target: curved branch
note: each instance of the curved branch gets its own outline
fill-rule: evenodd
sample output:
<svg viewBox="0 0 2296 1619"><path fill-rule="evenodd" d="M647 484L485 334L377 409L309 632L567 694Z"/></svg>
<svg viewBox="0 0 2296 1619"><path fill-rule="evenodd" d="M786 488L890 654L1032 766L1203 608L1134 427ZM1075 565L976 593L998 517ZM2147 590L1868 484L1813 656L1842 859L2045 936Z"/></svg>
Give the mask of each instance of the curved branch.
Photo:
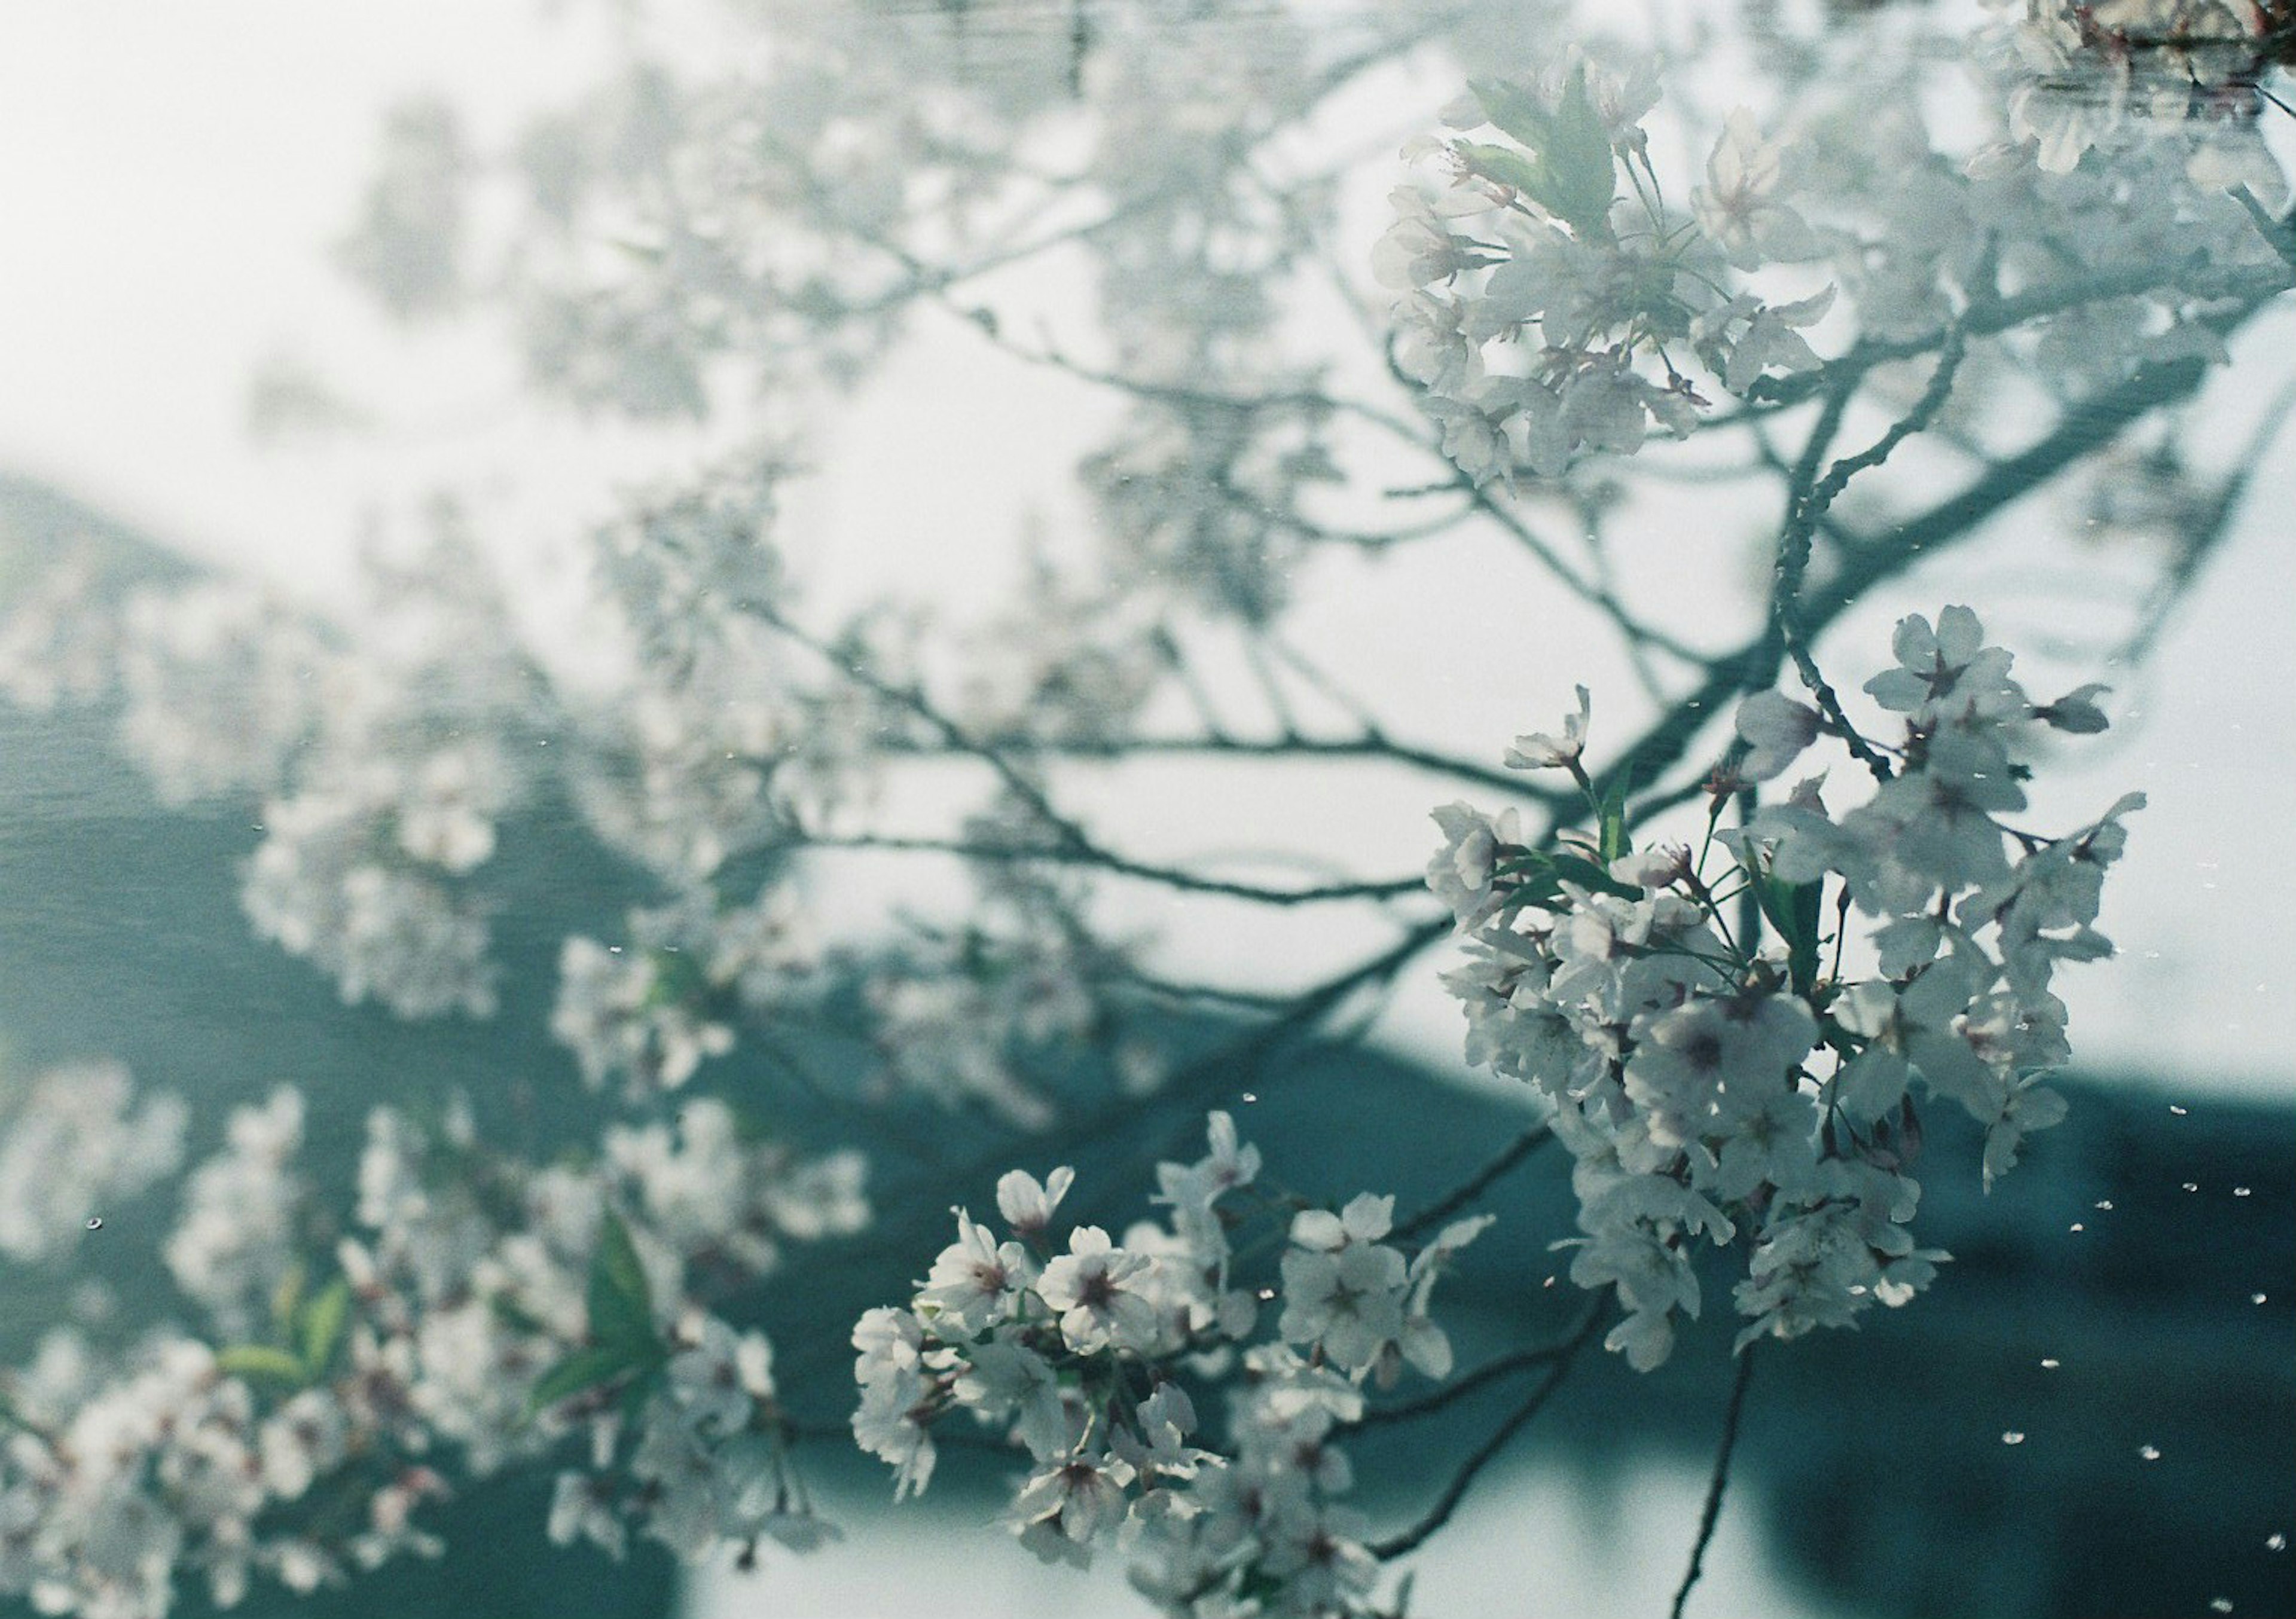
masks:
<svg viewBox="0 0 2296 1619"><path fill-rule="evenodd" d="M1573 1328L1571 1336L1550 1344L1512 1352L1463 1375L1441 1388L1418 1399L1368 1411L1351 1427L1358 1429L1414 1419L1440 1410L1487 1386L1521 1370L1551 1363L1571 1352L1578 1329Z"/></svg>
<svg viewBox="0 0 2296 1619"><path fill-rule="evenodd" d="M1398 1225L1390 1233L1390 1240L1408 1240L1438 1225L1473 1202L1482 1192L1553 1138L1550 1127L1542 1123L1524 1132L1468 1179L1431 1206Z"/></svg>
<svg viewBox="0 0 2296 1619"><path fill-rule="evenodd" d="M1429 1512L1411 1527L1366 1547L1373 1556L1382 1561L1390 1560L1417 1548L1448 1522L1476 1478L1522 1427L1537 1416L1554 1393L1577 1356L1594 1337L1603 1319L1604 1311L1598 1300L1572 1337L1559 1349L1546 1376L1459 1468Z"/></svg>

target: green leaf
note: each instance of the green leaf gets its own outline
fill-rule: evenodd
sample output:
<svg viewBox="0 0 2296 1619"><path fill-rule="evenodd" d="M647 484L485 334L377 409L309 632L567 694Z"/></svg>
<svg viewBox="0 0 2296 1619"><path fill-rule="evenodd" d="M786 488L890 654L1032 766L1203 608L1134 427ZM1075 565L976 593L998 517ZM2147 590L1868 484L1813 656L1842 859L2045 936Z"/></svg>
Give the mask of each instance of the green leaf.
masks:
<svg viewBox="0 0 2296 1619"><path fill-rule="evenodd" d="M1539 155L1552 179L1553 193L1539 200L1582 235L1609 236L1608 217L1616 190L1615 161L1608 134L1587 86L1584 66L1574 70L1550 122L1551 136Z"/></svg>
<svg viewBox="0 0 2296 1619"><path fill-rule="evenodd" d="M1584 67L1573 70L1556 105L1550 110L1533 91L1502 80L1470 80L1470 86L1490 124L1530 150L1531 160L1500 148L1461 143L1459 150L1477 171L1523 192L1582 235L1609 236L1608 216L1616 191L1615 161L1608 134L1587 86Z"/></svg>
<svg viewBox="0 0 2296 1619"><path fill-rule="evenodd" d="M1551 143L1552 128L1549 113L1537 96L1520 85L1502 80L1469 80L1469 86L1491 125L1533 151L1543 151Z"/></svg>
<svg viewBox="0 0 2296 1619"><path fill-rule="evenodd" d="M647 952L647 961L653 972L642 1004L647 1010L704 1001L709 993L709 983L702 968L693 957L685 952L657 948Z"/></svg>
<svg viewBox="0 0 2296 1619"><path fill-rule="evenodd" d="M1630 783L1623 774L1613 785L1598 807L1598 846L1601 861L1605 865L1632 852L1633 846L1627 825L1626 802Z"/></svg>
<svg viewBox="0 0 2296 1619"><path fill-rule="evenodd" d="M1817 975L1821 882L1794 885L1766 871L1757 879L1754 889L1763 915L1788 947L1788 970L1790 982L1798 993L1809 994Z"/></svg>
<svg viewBox="0 0 2296 1619"><path fill-rule="evenodd" d="M573 1396L605 1385L642 1363L633 1346L600 1345L577 1349L538 1378L527 1398L527 1412L530 1416Z"/></svg>
<svg viewBox="0 0 2296 1619"><path fill-rule="evenodd" d="M348 1279L339 1277L304 1305L297 1318L295 1337L307 1373L315 1381L324 1377L334 1358L348 1323L352 1291Z"/></svg>
<svg viewBox="0 0 2296 1619"><path fill-rule="evenodd" d="M307 1270L299 1262L291 1266L277 1286L271 1301L273 1320L276 1332L283 1338L291 1336L292 1326L308 1280Z"/></svg>
<svg viewBox="0 0 2296 1619"><path fill-rule="evenodd" d="M594 1343L601 1346L615 1345L629 1351L658 1346L646 1276L624 1222L610 1210L602 1222L599 1244L591 1265L586 1300L589 1331Z"/></svg>
<svg viewBox="0 0 2296 1619"><path fill-rule="evenodd" d="M1580 855L1559 854L1551 858L1556 874L1588 890L1629 899L1640 898L1640 891L1613 879L1602 865Z"/></svg>
<svg viewBox="0 0 2296 1619"><path fill-rule="evenodd" d="M621 1414L626 1424L635 1427L641 1417L644 1404L663 1381L667 1355L658 1350L650 1361L641 1365L636 1375L622 1391L619 1402Z"/></svg>
<svg viewBox="0 0 2296 1619"><path fill-rule="evenodd" d="M497 1291L488 1296L487 1302L495 1318L511 1329L523 1333L536 1334L546 1331L546 1324L523 1307L507 1291Z"/></svg>
<svg viewBox="0 0 2296 1619"><path fill-rule="evenodd" d="M217 1353L217 1364L223 1372L249 1380L267 1379L299 1388L310 1382L304 1361L288 1351L271 1345L237 1345L223 1348Z"/></svg>
<svg viewBox="0 0 2296 1619"><path fill-rule="evenodd" d="M1522 192L1545 204L1545 193L1551 189L1551 182L1542 164L1513 149L1496 145L1461 142L1455 150L1474 173Z"/></svg>

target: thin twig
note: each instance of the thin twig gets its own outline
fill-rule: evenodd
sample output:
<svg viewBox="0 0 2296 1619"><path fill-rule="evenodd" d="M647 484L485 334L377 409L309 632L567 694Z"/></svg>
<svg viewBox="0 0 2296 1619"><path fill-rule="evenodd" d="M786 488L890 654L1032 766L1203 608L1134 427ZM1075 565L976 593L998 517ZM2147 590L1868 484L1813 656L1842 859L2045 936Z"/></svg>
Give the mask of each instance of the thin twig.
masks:
<svg viewBox="0 0 2296 1619"><path fill-rule="evenodd" d="M1426 891L1423 877L1347 881L1289 889L1203 876L1184 868L1160 866L1119 855L1096 846L1067 844L985 843L963 838L867 834L840 835L807 834L802 846L814 848L887 852L941 854L985 862L1045 863L1083 866L1185 892L1235 898L1274 906L1373 899L1386 900Z"/></svg>
<svg viewBox="0 0 2296 1619"><path fill-rule="evenodd" d="M1835 690L1821 674L1800 622L1799 599L1814 536L1824 516L1858 472L1881 465L1904 439L1925 429L1945 404L1966 350L1966 330L1957 322L1949 327L1929 380L1916 403L1864 452L1839 459L1793 503L1781 542L1771 612L1790 656L1818 707L1853 754L1878 781L1888 781L1893 773L1890 764L1851 723ZM1828 410L1847 395L1829 395ZM1795 470L1798 483L1809 462L1806 456L1804 466Z"/></svg>
<svg viewBox="0 0 2296 1619"><path fill-rule="evenodd" d="M1408 1240L1436 1226L1472 1203L1492 1184L1530 1156L1536 1149L1552 1138L1551 1129L1544 1123L1528 1129L1458 1187L1395 1228L1390 1234L1390 1240Z"/></svg>
<svg viewBox="0 0 2296 1619"><path fill-rule="evenodd" d="M1546 1377L1462 1466L1431 1510L1410 1528L1366 1547L1372 1556L1383 1562L1414 1550L1450 1519L1479 1474L1503 1451L1511 1439L1543 1409L1587 1343L1593 1339L1605 1315L1598 1300L1589 1310L1580 1327L1557 1354Z"/></svg>
<svg viewBox="0 0 2296 1619"><path fill-rule="evenodd" d="M976 740L986 747L1026 747L1039 754L1086 762L1124 762L1141 756L1212 756L1272 760L1296 758L1366 759L1404 765L1473 785L1533 800L1554 809L1579 804L1579 795L1544 787L1525 773L1489 766L1398 740L1383 733L1335 738L1300 736L1253 739L1220 732L1193 736L1152 736L1111 740L988 735ZM887 738L880 746L888 753L940 752L935 744Z"/></svg>
<svg viewBox="0 0 2296 1619"><path fill-rule="evenodd" d="M1570 1352L1578 1328L1573 1328L1571 1336L1550 1344L1524 1348L1498 1357L1430 1394L1411 1401L1367 1411L1353 1427L1362 1428L1414 1419L1440 1410L1490 1384L1523 1370L1551 1364Z"/></svg>
<svg viewBox="0 0 2296 1619"><path fill-rule="evenodd" d="M2152 411L2196 392L2206 376L2206 363L2194 358L2143 365L2128 381L2087 402L2026 449L1994 464L1958 493L1891 527L1886 538L1843 547L1840 566L1801 594L1800 616L1804 633L1815 637L1873 589L1974 534L1987 519L2038 492L2049 479L2082 461ZM1593 789L1598 800L1620 781L1653 783L1684 757L1697 735L1742 694L1770 686L1785 660L1785 649L1774 624L1736 650L1708 659L1706 679L1650 727L1626 753L1594 777Z"/></svg>
<svg viewBox="0 0 2296 1619"><path fill-rule="evenodd" d="M1701 1576L1704 1557L1711 1541L1718 1518L1754 1361L1754 1346L1750 1345L1738 1357L1739 1362L1726 1414L1724 1428L1688 1568L1673 1600L1670 1619L1682 1619L1689 1593Z"/></svg>

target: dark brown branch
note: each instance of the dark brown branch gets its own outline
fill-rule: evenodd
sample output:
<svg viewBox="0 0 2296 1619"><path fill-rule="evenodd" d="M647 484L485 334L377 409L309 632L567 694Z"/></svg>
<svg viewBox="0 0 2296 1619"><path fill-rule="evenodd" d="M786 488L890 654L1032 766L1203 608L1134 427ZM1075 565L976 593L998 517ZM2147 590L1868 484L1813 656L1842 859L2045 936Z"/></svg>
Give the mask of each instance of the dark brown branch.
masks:
<svg viewBox="0 0 2296 1619"><path fill-rule="evenodd" d="M1750 1345L1738 1357L1739 1362L1726 1414L1724 1428L1688 1568L1673 1600L1670 1619L1682 1619L1688 1596L1702 1573L1702 1563L1718 1523L1753 1365L1754 1346Z"/></svg>
<svg viewBox="0 0 2296 1619"><path fill-rule="evenodd" d="M1528 1158L1535 1150L1553 1138L1551 1129L1544 1123L1528 1129L1458 1187L1395 1228L1390 1239L1409 1240L1434 1228L1470 1205L1500 1178Z"/></svg>
<svg viewBox="0 0 2296 1619"><path fill-rule="evenodd" d="M1486 1386L1520 1371L1551 1364L1571 1351L1580 1328L1573 1328L1570 1336L1550 1344L1525 1348L1497 1357L1470 1372L1462 1374L1445 1386L1418 1399L1367 1411L1353 1427L1359 1428L1384 1426L1438 1412Z"/></svg>
<svg viewBox="0 0 2296 1619"><path fill-rule="evenodd" d="M2031 321L2100 301L2152 292L2174 292L2194 299L2259 303L2290 289L2292 266L2219 267L2197 259L2181 264L2152 264L2103 272L2021 294L1972 298L1956 323L1967 338L1995 335ZM1782 378L1759 380L1748 391L1748 400L1775 406L1806 401L1882 365L1939 350L1947 340L1948 328L1910 339L1864 341L1817 370Z"/></svg>
<svg viewBox="0 0 2296 1619"><path fill-rule="evenodd" d="M2203 361L2189 359L2143 366L2127 381L2083 405L2029 448L1998 462L1958 494L1894 526L1890 536L1841 550L1839 568L1802 589L1800 619L1804 632L1814 639L1875 586L1972 534L1985 520L2035 492L2049 479L2092 454L2160 406L2195 392L2207 373ZM1785 660L1785 647L1774 625L1735 651L1709 660L1706 679L1656 723L1628 752L1595 777L1593 786L1598 799L1621 781L1652 783L1682 759L1697 736L1738 697L1774 683Z"/></svg>
<svg viewBox="0 0 2296 1619"><path fill-rule="evenodd" d="M1816 703L1853 754L1880 781L1890 779L1891 766L1850 721L1834 689L1820 672L1800 621L1799 600L1814 537L1825 513L1858 472L1881 465L1904 439L1926 429L1945 403L1966 349L1966 334L1958 322L1949 328L1929 380L1915 405L1865 451L1835 461L1823 478L1811 480L1816 460L1838 428L1847 392L1830 393L1824 415L1800 465L1795 469L1789 512L1779 544L1775 582L1770 607L1772 623Z"/></svg>
<svg viewBox="0 0 2296 1619"><path fill-rule="evenodd" d="M988 862L1041 862L1086 867L1186 892L1235 898L1274 906L1372 899L1384 900L1426 891L1422 877L1343 882L1295 888L1281 888L1201 876L1184 869L1141 863L1092 846L980 843L955 838L863 834L840 836L806 836L802 846L831 849L941 854Z"/></svg>
<svg viewBox="0 0 2296 1619"><path fill-rule="evenodd" d="M1410 1528L1366 1547L1374 1557L1384 1562L1415 1549L1447 1523L1481 1471L1500 1454L1516 1434L1539 1413L1559 1386L1576 1357L1595 1337L1605 1315L1599 1303L1590 1308L1581 1326L1558 1353L1545 1378L1460 1468L1430 1511Z"/></svg>

